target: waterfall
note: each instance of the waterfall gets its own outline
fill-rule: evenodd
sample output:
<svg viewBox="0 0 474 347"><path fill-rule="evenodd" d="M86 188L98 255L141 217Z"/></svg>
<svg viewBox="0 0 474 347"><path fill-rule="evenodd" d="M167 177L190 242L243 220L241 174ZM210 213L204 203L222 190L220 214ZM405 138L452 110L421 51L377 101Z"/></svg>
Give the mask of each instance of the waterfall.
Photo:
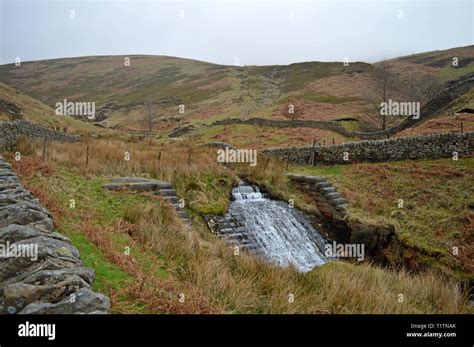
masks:
<svg viewBox="0 0 474 347"><path fill-rule="evenodd" d="M232 193L233 200L230 205L227 215L219 220L221 234L230 244L241 246L250 253L262 257L268 261L283 267L293 264L299 271L306 272L325 263L327 259L324 255L325 240L312 226L303 213L283 202L270 199L260 192L258 187L252 186L242 182L238 187L233 188Z"/></svg>

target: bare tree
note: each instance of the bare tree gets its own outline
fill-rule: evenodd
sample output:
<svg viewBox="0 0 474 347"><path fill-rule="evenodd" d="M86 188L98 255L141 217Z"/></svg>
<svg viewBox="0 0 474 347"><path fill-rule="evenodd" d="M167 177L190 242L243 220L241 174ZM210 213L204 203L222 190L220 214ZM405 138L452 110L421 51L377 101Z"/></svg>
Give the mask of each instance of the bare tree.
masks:
<svg viewBox="0 0 474 347"><path fill-rule="evenodd" d="M424 105L441 91L443 86L441 82L433 75L429 74L422 77L415 76L411 78L405 82L405 89L407 96L413 101L417 101Z"/></svg>
<svg viewBox="0 0 474 347"><path fill-rule="evenodd" d="M147 101L145 104L145 112L142 120L145 130L149 136L151 134L155 125L156 121L156 114L154 105L151 101Z"/></svg>
<svg viewBox="0 0 474 347"><path fill-rule="evenodd" d="M385 114L380 113L380 104L383 102L388 102L389 99L393 99L400 95L401 84L398 75L391 71L390 67L386 62L382 62L381 64L375 67L372 72L372 79L374 80L374 84L373 88L369 88L365 91L366 97L369 101L366 107L365 113L374 125L382 130L386 130L390 121Z"/></svg>

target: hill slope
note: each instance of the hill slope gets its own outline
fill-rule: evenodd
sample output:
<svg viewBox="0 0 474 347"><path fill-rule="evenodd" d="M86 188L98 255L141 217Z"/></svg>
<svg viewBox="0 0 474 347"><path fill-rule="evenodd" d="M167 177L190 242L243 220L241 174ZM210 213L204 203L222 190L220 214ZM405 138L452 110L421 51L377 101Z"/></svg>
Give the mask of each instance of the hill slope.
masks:
<svg viewBox="0 0 474 347"><path fill-rule="evenodd" d="M245 118L258 117L278 119L293 118L319 120L341 120L348 130L366 130L374 128L374 120L367 118L367 91L377 87L371 72L375 65L357 62L345 66L340 62L309 62L280 66L248 66L244 67L219 65L193 60L162 56L135 55L131 56L99 56L48 60L23 63L21 67L16 67L12 64L0 66L0 79L9 85L35 97L51 107L63 100L84 102L95 101L98 120L107 125L141 131L146 129L144 118L150 109L155 116L154 129L162 133L187 123L197 125L194 135L206 139L210 134L207 128L199 125L210 124L216 120L232 117ZM434 77L439 83L446 83L474 71L474 45L441 51L428 52L385 61L402 81L412 78ZM452 67L452 57L458 57L458 67ZM282 137L294 136L282 130ZM337 137L332 133L327 133L324 138ZM289 113L290 104L294 107L294 114ZM301 141L307 141L314 136L308 135ZM126 58L131 60L127 67Z"/></svg>
<svg viewBox="0 0 474 347"><path fill-rule="evenodd" d="M88 133L99 131L93 125L65 116L60 116L56 115L54 110L40 101L32 97L10 87L0 82L0 121L9 121L19 119L25 119L49 128L53 128L62 131L73 133Z"/></svg>
<svg viewBox="0 0 474 347"><path fill-rule="evenodd" d="M178 105L185 104L185 115L186 119L214 119L231 116L247 117L256 116L269 116L293 94L303 94L306 99L314 99L324 104L331 104L333 100L326 100L328 96L305 91L307 86L318 79L341 74L346 75L370 71L371 65L363 63L354 63L345 68L341 63L325 63L313 62L293 64L288 66L252 66L248 67L224 66L185 59L160 56L130 56L130 66L125 66L122 55L60 59L23 63L21 67L16 67L11 64L0 66L0 79L12 86L28 93L50 106L66 98L70 101L96 101L99 116L106 118L110 124L119 124L131 128L139 128L138 120L143 114L147 101L151 100L160 116L181 118L185 117L178 112ZM353 100L337 99L339 103Z"/></svg>

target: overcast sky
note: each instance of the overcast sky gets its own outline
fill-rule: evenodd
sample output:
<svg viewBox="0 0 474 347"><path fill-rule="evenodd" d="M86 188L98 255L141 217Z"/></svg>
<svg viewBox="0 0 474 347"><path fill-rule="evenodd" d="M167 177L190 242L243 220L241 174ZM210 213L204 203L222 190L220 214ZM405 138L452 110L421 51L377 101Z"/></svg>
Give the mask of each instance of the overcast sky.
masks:
<svg viewBox="0 0 474 347"><path fill-rule="evenodd" d="M342 61L346 56L349 61L366 61L371 62L413 53L473 44L474 16L473 0L351 1L246 0L224 1L84 1L0 0L0 37L1 41L0 64L11 63L18 56L22 61L77 56L147 54L176 56L232 65L237 57L241 65L287 64L304 61Z"/></svg>

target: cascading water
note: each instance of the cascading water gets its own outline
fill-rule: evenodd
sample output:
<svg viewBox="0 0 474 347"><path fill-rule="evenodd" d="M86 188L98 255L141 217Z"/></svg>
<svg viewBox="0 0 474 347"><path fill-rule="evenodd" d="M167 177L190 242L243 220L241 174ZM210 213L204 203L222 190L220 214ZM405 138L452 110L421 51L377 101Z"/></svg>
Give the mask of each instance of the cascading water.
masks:
<svg viewBox="0 0 474 347"><path fill-rule="evenodd" d="M293 264L299 271L306 272L325 263L327 259L324 255L325 240L312 226L303 213L283 202L269 199L256 187L243 183L232 190L233 200L230 205L227 215L219 220L221 234L232 244L242 246L251 253L258 255L271 262L284 267Z"/></svg>

